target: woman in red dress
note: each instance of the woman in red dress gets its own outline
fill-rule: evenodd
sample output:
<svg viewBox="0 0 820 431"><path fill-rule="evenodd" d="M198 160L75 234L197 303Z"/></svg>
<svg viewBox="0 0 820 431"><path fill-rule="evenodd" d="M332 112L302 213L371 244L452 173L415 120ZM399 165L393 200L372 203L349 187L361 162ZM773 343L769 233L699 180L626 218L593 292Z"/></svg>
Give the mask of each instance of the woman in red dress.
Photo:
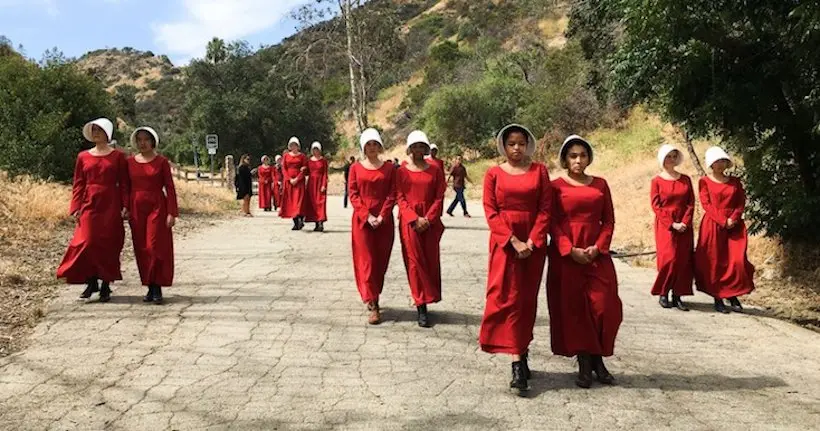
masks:
<svg viewBox="0 0 820 431"><path fill-rule="evenodd" d="M272 191L273 175L272 173L273 169L270 164L270 158L266 155L261 158L262 164L257 168L258 186L258 194L259 208L266 212L272 211Z"/></svg>
<svg viewBox="0 0 820 431"><path fill-rule="evenodd" d="M292 230L300 230L304 227L303 206L303 201L305 196L306 184L305 177L307 173L307 158L300 150L300 142L298 138L293 137L289 140L288 147L288 151L283 155L282 162L283 188L282 203L279 212L279 217L284 218L292 218L294 225Z"/></svg>
<svg viewBox="0 0 820 431"><path fill-rule="evenodd" d="M527 359L528 347L533 338L533 332L536 316L538 294L542 280L547 253L546 245L553 197L547 167L530 159L535 150L535 138L529 130L520 125L508 125L497 136L499 152L506 162L489 170L485 176L483 199L486 219L490 228L489 256L486 301L479 337L481 350L491 353L504 353L512 356L512 377L510 388L522 395L529 389L528 381L531 377Z"/></svg>
<svg viewBox="0 0 820 431"><path fill-rule="evenodd" d="M328 171L328 163L322 154L322 145L318 142L314 142L311 147L312 156L308 161L308 176L306 197L304 200L304 209L303 213L306 221L315 223L314 231L319 232L324 232L324 223L327 219L326 203L327 199Z"/></svg>
<svg viewBox="0 0 820 431"><path fill-rule="evenodd" d="M407 142L407 153L412 156L408 163L400 168L397 173L397 200L399 207L399 230L402 247L402 252L412 296L418 312L418 324L422 327L430 327L426 304L436 303L441 300L440 242L444 231L444 226L441 220L446 182L443 172L435 166L427 163L424 157L429 151L430 145L427 137L422 131L414 131L409 136Z"/></svg>
<svg viewBox="0 0 820 431"><path fill-rule="evenodd" d="M158 304L163 302L162 288L173 285L174 269L174 256L172 234L172 229L179 214L176 194L169 161L155 151L160 137L151 127L140 127L131 136L131 143L140 152L128 159L128 168L131 186L131 192L128 206L130 215L129 219L135 256L142 284L148 287L148 291L142 301Z"/></svg>
<svg viewBox="0 0 820 431"><path fill-rule="evenodd" d="M712 147L707 150L705 158L707 165L712 169L712 174L700 179L699 184L700 200L704 210L704 214L700 227L698 242L695 254L695 276L697 289L713 297L715 310L722 313L728 313L723 300L728 297L732 311L742 312L742 306L737 296L749 294L754 290L754 267L747 259L747 230L743 217L746 201L746 196L742 184L738 178L727 176L724 171L732 166L730 156L720 147Z"/></svg>
<svg viewBox="0 0 820 431"><path fill-rule="evenodd" d="M373 325L381 323L381 314L379 298L383 289L385 276L389 263L395 236L393 214L393 208L395 204L395 181L396 171L391 162L382 162L379 156L383 151L383 142L377 130L371 128L364 131L360 138L360 147L366 158L359 163L351 164L348 180L348 194L353 208L352 225L352 253L356 283L362 300L367 306L369 312L368 323Z"/></svg>
<svg viewBox="0 0 820 431"><path fill-rule="evenodd" d="M125 154L109 146L113 133L113 124L109 119L101 118L86 124L83 129L85 139L94 143L95 147L79 154L75 166L70 213L76 221L75 231L56 274L58 278L64 278L68 284L86 284L86 288L79 297L84 300L89 299L95 291L100 293L100 302L109 302L111 293L110 282L122 280L120 258L124 242L124 226L123 219L127 214L125 207L129 197L128 169Z"/></svg>
<svg viewBox="0 0 820 431"><path fill-rule="evenodd" d="M282 155L276 155L274 160L274 164L271 169L272 185L272 190L273 208L278 211L278 209L281 205L282 185L282 168L281 163Z"/></svg>
<svg viewBox="0 0 820 431"><path fill-rule="evenodd" d="M585 170L593 160L592 146L578 135L572 135L566 139L559 152L561 165L567 170L567 176L552 181L554 196L547 282L548 305L550 317L551 343L554 354L568 357L577 356L580 369L575 384L586 389L591 386L593 371L601 384L614 384L614 378L605 367L602 357L613 355L615 340L622 318L622 304L618 294L617 274L609 251L614 228L614 209L608 184L604 179L587 175Z"/></svg>
<svg viewBox="0 0 820 431"><path fill-rule="evenodd" d="M655 214L655 234L658 275L651 291L652 295L659 296L659 303L664 308L675 307L682 311L690 311L682 301L681 296L693 296L692 284L694 275L693 270L693 250L694 246L693 223L694 205L695 201L692 183L689 177L676 171L676 167L682 163L683 159L682 153L671 145L664 145L659 149L658 160L663 171L652 179L650 196L653 210ZM672 301L670 304L668 294L672 291Z"/></svg>

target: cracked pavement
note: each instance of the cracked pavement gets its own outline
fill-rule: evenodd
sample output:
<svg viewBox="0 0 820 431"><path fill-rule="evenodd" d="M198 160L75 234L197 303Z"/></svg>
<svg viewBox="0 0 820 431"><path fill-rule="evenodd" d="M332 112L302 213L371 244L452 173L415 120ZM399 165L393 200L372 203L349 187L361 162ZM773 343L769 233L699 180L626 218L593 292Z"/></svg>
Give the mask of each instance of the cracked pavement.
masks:
<svg viewBox="0 0 820 431"><path fill-rule="evenodd" d="M655 271L617 265L625 316L614 356L607 362L620 385L582 390L574 387L574 361L550 355L546 294L542 288L531 359L533 391L528 399L509 394L510 359L481 353L476 340L484 303L488 233L476 202L470 202L475 219L449 218L442 245L443 302L430 306L434 329L417 328L397 238L382 300L385 323L370 327L353 281L349 230L350 210L341 210L341 198L329 197L327 232L290 232L291 223L269 213L223 221L177 240L177 285L165 290L165 306L144 305L134 262L123 262L126 282L117 284L110 304L76 302L81 287L64 288L36 330L27 349L0 360L0 425L3 430L140 429L397 429L684 429L803 430L820 428L820 335L784 322L754 315L720 315L712 312L710 300L701 294L689 301L693 312L661 309L649 292Z"/></svg>

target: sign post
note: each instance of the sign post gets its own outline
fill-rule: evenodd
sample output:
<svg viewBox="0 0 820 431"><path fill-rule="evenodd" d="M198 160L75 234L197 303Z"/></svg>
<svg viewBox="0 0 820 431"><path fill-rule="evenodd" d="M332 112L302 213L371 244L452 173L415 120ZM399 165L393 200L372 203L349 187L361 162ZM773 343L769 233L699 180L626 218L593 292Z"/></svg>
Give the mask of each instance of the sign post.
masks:
<svg viewBox="0 0 820 431"><path fill-rule="evenodd" d="M218 135L214 134L206 135L206 146L210 158L211 168L211 175L210 173L211 182L213 183L215 176L215 155L217 154L218 146Z"/></svg>
<svg viewBox="0 0 820 431"><path fill-rule="evenodd" d="M198 151L197 146L197 140L196 138L192 138L192 143L193 155L196 172L196 180L199 181L200 179L200 167Z"/></svg>

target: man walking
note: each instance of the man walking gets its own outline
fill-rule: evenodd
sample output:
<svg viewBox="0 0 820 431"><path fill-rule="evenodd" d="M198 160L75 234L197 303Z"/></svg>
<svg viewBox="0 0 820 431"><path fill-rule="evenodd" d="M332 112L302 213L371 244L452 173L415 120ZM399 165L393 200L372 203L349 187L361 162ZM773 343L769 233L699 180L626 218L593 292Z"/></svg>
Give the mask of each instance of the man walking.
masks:
<svg viewBox="0 0 820 431"><path fill-rule="evenodd" d="M344 180L344 191L343 204L344 208L348 208L348 183L349 173L351 166L356 162L355 157L351 156L348 162L346 162L343 168Z"/></svg>
<svg viewBox="0 0 820 431"><path fill-rule="evenodd" d="M461 156L458 156L449 174L448 181L452 177L453 187L456 194L455 200L450 204L447 214L452 217L457 204L460 203L465 217L470 218L470 216L467 210L465 195L465 181L471 184L473 182L469 179L466 168L463 165Z"/></svg>

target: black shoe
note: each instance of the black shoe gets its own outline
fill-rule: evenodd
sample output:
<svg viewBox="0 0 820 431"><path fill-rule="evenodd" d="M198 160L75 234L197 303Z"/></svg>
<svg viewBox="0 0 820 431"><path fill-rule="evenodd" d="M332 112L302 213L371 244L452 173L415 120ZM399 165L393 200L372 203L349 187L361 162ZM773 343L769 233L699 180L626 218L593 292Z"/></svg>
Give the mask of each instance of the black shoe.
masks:
<svg viewBox="0 0 820 431"><path fill-rule="evenodd" d="M426 303L425 305L421 305L417 307L418 315L418 326L425 328L429 328L430 326L429 318Z"/></svg>
<svg viewBox="0 0 820 431"><path fill-rule="evenodd" d="M111 297L111 291L110 286L108 282L103 282L100 291L100 297L99 302L106 303L110 301Z"/></svg>
<svg viewBox="0 0 820 431"><path fill-rule="evenodd" d="M606 368L603 361L602 356L598 355L594 355L592 358L592 369L596 376L596 379L601 383L607 385L611 385L615 384L615 378L609 372Z"/></svg>
<svg viewBox="0 0 820 431"><path fill-rule="evenodd" d="M299 230L299 220L298 218L294 218L293 221L293 225L292 230L295 231Z"/></svg>
<svg viewBox="0 0 820 431"><path fill-rule="evenodd" d="M717 312L726 314L730 312L730 311L726 309L725 305L722 299L715 299L714 302L714 308Z"/></svg>
<svg viewBox="0 0 820 431"><path fill-rule="evenodd" d="M295 230L301 230L305 227L304 217L299 216L301 217L297 217L297 229Z"/></svg>
<svg viewBox="0 0 820 431"><path fill-rule="evenodd" d="M524 371L524 376L527 380L531 380L532 378L532 374L530 369L528 365L528 351L521 355L521 359L520 361L522 364Z"/></svg>
<svg viewBox="0 0 820 431"><path fill-rule="evenodd" d="M575 382L576 385L582 388L590 388L592 384L592 374L591 359L589 355L585 354L578 354L577 357L579 366L579 370Z"/></svg>
<svg viewBox="0 0 820 431"><path fill-rule="evenodd" d="M95 293L100 291L98 284L98 279L92 279L88 281L86 289L82 292L79 298L80 300L84 300L88 299Z"/></svg>
<svg viewBox="0 0 820 431"><path fill-rule="evenodd" d="M667 309L672 307L667 296L662 294L659 298L659 303L661 307Z"/></svg>
<svg viewBox="0 0 820 431"><path fill-rule="evenodd" d="M161 286L155 285L154 290L153 303L157 305L161 305L163 302L163 296Z"/></svg>
<svg viewBox="0 0 820 431"><path fill-rule="evenodd" d="M148 290L146 294L143 298L143 302L147 303L152 302L154 298L155 290L153 285L148 285Z"/></svg>
<svg viewBox="0 0 820 431"><path fill-rule="evenodd" d="M453 213L448 211L447 213L450 217L454 217L454 214Z"/></svg>
<svg viewBox="0 0 820 431"><path fill-rule="evenodd" d="M323 222L319 222L316 227L315 231L320 232L324 232L324 224Z"/></svg>
<svg viewBox="0 0 820 431"><path fill-rule="evenodd" d="M521 361L517 361L512 363L512 379L510 383L510 389L519 396L525 396L526 392L530 390L530 387L527 380L525 376L525 372L524 365Z"/></svg>
<svg viewBox="0 0 820 431"><path fill-rule="evenodd" d="M731 297L730 299L729 297L730 307L731 311L739 313L743 313L743 309L742 305L737 297Z"/></svg>
<svg viewBox="0 0 820 431"><path fill-rule="evenodd" d="M689 309L683 302L679 296L673 294L672 299L672 305L681 311L689 311Z"/></svg>

